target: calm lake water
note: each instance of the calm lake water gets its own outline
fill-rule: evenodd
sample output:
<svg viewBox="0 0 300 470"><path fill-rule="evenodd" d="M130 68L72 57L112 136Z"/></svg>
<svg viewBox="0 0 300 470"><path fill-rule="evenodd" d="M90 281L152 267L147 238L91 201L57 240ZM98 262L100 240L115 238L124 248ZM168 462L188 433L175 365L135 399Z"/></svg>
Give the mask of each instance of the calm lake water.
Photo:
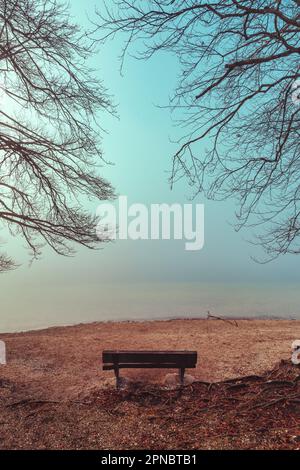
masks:
<svg viewBox="0 0 300 470"><path fill-rule="evenodd" d="M114 284L64 285L59 288L49 285L43 287L38 290L25 284L22 290L14 293L4 289L1 293L1 307L0 332L8 332L35 329L58 325L65 325L85 322L115 320L152 320L161 318L180 317L206 317L208 309L212 314L236 317L271 317L300 319L300 284L276 283L244 284L235 283L165 283L129 284Z"/></svg>

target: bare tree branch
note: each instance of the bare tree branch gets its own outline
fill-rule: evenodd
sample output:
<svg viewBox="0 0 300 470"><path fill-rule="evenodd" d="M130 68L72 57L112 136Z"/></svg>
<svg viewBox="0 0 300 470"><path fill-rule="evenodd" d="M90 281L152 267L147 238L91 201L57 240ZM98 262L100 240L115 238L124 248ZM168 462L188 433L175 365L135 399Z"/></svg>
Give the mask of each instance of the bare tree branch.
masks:
<svg viewBox="0 0 300 470"><path fill-rule="evenodd" d="M0 273L1 273L15 269L17 266L16 264L11 258L4 254L0 254Z"/></svg>
<svg viewBox="0 0 300 470"><path fill-rule="evenodd" d="M300 143L299 136L300 110L296 80L300 77L299 55L300 51L300 2L293 0L216 0L212 2L188 0L148 0L114 0L113 6L98 10L98 20L94 34L95 41L104 41L116 34L124 33L126 38L122 59L131 46L136 56L145 59L160 51L166 50L176 54L181 64L181 77L170 104L172 110L178 110L183 113L182 124L189 132L182 137L179 148L173 158L172 184L185 176L195 188L195 193L203 192L210 198L218 200L233 197L238 200L237 227L262 225L255 240L265 248L267 260L285 253L300 253Z"/></svg>
<svg viewBox="0 0 300 470"><path fill-rule="evenodd" d="M113 108L104 88L88 65L88 59L94 53L92 44L85 32L72 22L66 4L53 0L0 0L0 199L0 223L9 228L11 234L23 236L34 258L38 257L44 244L48 245L59 254L70 255L74 252L73 243L95 248L100 240L96 237L97 218L84 209L82 197L101 200L113 197L113 190L110 184L98 175L97 169L103 162L101 147L99 113L104 110L113 113ZM14 265L10 258L0 257L0 270Z"/></svg>

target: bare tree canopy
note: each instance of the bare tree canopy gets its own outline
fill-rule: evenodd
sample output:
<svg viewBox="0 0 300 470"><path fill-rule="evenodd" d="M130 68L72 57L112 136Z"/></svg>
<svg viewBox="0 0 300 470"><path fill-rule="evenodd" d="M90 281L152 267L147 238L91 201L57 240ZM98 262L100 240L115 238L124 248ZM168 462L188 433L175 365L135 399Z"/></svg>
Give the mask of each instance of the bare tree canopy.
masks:
<svg viewBox="0 0 300 470"><path fill-rule="evenodd" d="M141 58L148 58L158 51L166 50L176 54L181 65L181 77L170 104L173 109L179 109L183 114L184 135L173 158L172 183L184 175L197 192L203 192L210 198L218 200L234 196L238 201L237 228L261 224L257 237L267 253L267 259L286 253L300 253L300 161L299 116L300 108L297 90L300 85L297 79L300 75L300 2L295 0L217 0L213 1L177 0L114 0L112 6L98 12L98 33L103 41L117 33L126 33L123 57L137 39L142 49L134 54Z"/></svg>
<svg viewBox="0 0 300 470"><path fill-rule="evenodd" d="M107 199L113 196L112 186L97 174L96 170L102 159L99 135L101 131L98 114L100 110L113 111L102 85L87 64L87 60L93 53L92 46L85 33L70 19L68 9L64 4L50 0L0 0L0 224L10 230L11 234L23 236L34 257L38 256L43 245L49 245L59 254L70 255L73 251L73 242L92 248L99 242L95 228L97 219L83 208L81 197ZM12 268L15 264L9 256L0 255L0 271Z"/></svg>

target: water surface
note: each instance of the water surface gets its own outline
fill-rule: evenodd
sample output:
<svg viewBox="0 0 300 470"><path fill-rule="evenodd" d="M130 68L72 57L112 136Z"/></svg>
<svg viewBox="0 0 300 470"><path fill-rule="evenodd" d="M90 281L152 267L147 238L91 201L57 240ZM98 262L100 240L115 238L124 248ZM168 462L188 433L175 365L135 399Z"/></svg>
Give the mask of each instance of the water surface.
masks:
<svg viewBox="0 0 300 470"><path fill-rule="evenodd" d="M3 288L1 292L1 307L0 332L6 332L35 329L58 325L65 325L85 322L115 320L150 320L162 318L191 317L206 317L209 310L211 314L219 315L250 318L259 317L271 317L300 319L300 285L291 283L229 283L176 282L172 283L115 283L68 284L59 286L49 284L36 287L32 284L24 285L14 293Z"/></svg>

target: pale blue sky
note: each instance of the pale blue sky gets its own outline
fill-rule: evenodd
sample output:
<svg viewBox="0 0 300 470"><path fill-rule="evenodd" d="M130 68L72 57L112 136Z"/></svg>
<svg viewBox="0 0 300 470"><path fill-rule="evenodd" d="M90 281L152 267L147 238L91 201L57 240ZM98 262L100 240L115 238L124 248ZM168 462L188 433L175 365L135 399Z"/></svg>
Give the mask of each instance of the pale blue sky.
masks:
<svg viewBox="0 0 300 470"><path fill-rule="evenodd" d="M70 311L77 308L79 291L89 289L88 297L93 306L101 311L101 290L104 284L171 282L274 282L299 282L299 259L295 256L286 256L266 265L255 264L250 258L250 254L257 255L259 250L246 242L247 232L236 233L229 223L234 221L234 204L232 200L225 203L208 202L199 195L194 202L205 202L205 248L198 252L186 252L182 241L116 241L96 253L80 248L75 258L59 257L46 249L42 259L29 267L26 253L19 242L8 240L7 251L12 249L15 258L23 263L18 270L1 276L0 283L2 306L8 314L26 317L34 311L37 316L43 305L47 302L47 311L51 311L51 303L53 299L53 310L57 308L53 295L59 288L65 301L66 316L70 319ZM182 181L171 191L168 182L172 153L176 147L169 139L180 135L180 131L174 127L168 110L160 109L155 105L166 105L176 82L178 68L176 58L165 55L156 56L147 63L128 58L125 65L123 78L119 73L118 55L120 51L120 40L109 42L98 54L94 64L99 74L118 106L119 120L103 115L103 123L108 132L103 138L103 147L106 159L115 164L102 169L102 173L115 185L117 193L128 196L129 202L156 203L187 202L191 191ZM72 0L72 9L79 23L84 17L86 9L91 16L97 0L82 1ZM84 303L84 308L87 312L90 304ZM72 289L77 293L72 298ZM114 295L118 296L118 288Z"/></svg>

